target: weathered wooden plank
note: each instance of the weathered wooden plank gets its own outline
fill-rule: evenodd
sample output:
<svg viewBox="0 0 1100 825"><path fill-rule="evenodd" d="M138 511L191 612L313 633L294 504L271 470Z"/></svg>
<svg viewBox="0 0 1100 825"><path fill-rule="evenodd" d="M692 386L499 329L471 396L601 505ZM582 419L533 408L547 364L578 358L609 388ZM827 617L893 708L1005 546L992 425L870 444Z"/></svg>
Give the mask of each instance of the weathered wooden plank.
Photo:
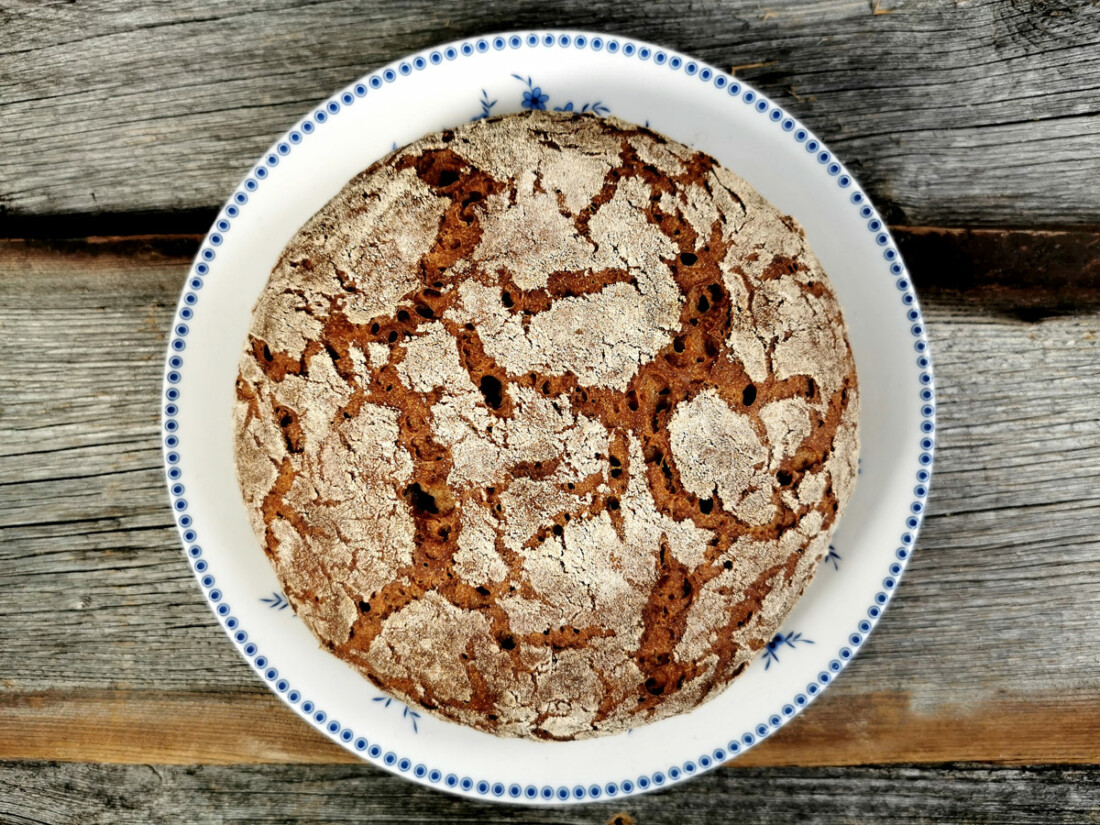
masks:
<svg viewBox="0 0 1100 825"><path fill-rule="evenodd" d="M15 825L80 822L87 825L173 822L356 823L556 823L560 825L682 825L735 821L739 823L839 825L858 822L990 824L1037 825L1095 822L1100 810L1100 769L994 769L974 765L944 768L774 769L719 771L659 793L613 802L568 808L524 809L464 800L419 787L366 766L165 767L88 765L42 762L0 762L0 785L8 790L0 799L0 820Z"/></svg>
<svg viewBox="0 0 1100 825"><path fill-rule="evenodd" d="M163 340L193 240L0 245L0 627L0 757L47 755L137 762L212 759L220 747L234 759L268 761L334 759L332 750L269 698L217 629L178 550L161 480L157 411ZM1093 481L1100 473L1100 430L1095 399L1100 396L1100 313L1094 309L1032 323L969 305L965 294L931 291L924 295L937 369L939 451L933 497L921 545L888 615L855 662L818 705L749 757L760 764L921 760L1099 761L1100 543L1095 532L1100 503ZM199 702L209 723L206 745L187 741ZM253 730L262 715L274 732L271 737ZM78 732L66 746L62 726Z"/></svg>
<svg viewBox="0 0 1100 825"><path fill-rule="evenodd" d="M454 3L337 0L324 3L249 0L228 5L201 0L132 7L108 0L76 4L39 4L0 0L0 214L8 213L9 237L27 227L13 218L52 214L209 209L219 204L269 142L318 100L368 69L441 41L504 29L555 25L599 29L669 44L749 79L820 133L846 161L896 224L1094 223L1100 219L1100 191L1090 183L1100 175L1100 8L1088 0L1062 0L1038 4L984 0L954 3L935 0L717 0L688 4L566 0L551 6L465 1Z"/></svg>
<svg viewBox="0 0 1100 825"><path fill-rule="evenodd" d="M1096 694L1089 691L1028 693L1007 690L985 702L929 711L914 705L912 694L904 690L866 692L875 678L874 667L860 662L845 677L845 690L831 689L811 710L770 739L731 762L731 767L841 766L982 761L1005 765L1100 763L1100 715L1096 711ZM357 764L357 757L318 734L270 693L68 689L38 693L0 692L0 759L45 759L113 764Z"/></svg>

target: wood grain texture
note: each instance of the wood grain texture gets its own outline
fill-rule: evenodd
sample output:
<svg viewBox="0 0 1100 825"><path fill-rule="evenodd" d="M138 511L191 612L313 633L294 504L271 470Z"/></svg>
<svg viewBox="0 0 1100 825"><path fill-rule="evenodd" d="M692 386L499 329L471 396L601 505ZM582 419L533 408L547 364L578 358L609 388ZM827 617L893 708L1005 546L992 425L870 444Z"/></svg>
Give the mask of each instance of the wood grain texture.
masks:
<svg viewBox="0 0 1100 825"><path fill-rule="evenodd" d="M42 757L130 762L253 761L334 761L340 754L270 697L223 637L186 566L171 525L160 462L158 413L164 337L193 246L193 239L131 239L62 244L0 243L0 628L0 759ZM963 296L934 290L923 295L937 372L939 445L932 499L920 546L886 618L845 674L814 707L739 764L798 764L973 760L1009 762L1100 763L1100 543L1094 527L1100 518L1100 429L1095 398L1100 397L1100 312L1091 311L1028 323L1002 313L978 312Z"/></svg>
<svg viewBox="0 0 1100 825"><path fill-rule="evenodd" d="M875 673L856 663L853 672L815 704L812 709L771 738L729 763L732 768L845 766L978 761L1021 766L1036 764L1089 765L1100 763L1100 723L1094 694L1084 691L1068 696L1060 691L1023 695L1008 688L986 702L941 708L933 712L913 706L911 694L903 690L874 692ZM250 689L236 692L66 689L33 693L0 692L0 759L44 759L111 764L191 765L196 764L357 764L360 759L314 731L270 693L253 694Z"/></svg>
<svg viewBox="0 0 1100 825"><path fill-rule="evenodd" d="M0 764L0 785L9 789L0 799L0 821L14 825L198 823L394 823L440 823L594 825L694 825L729 822L745 825L849 825L856 822L921 823L1048 825L1055 823L1094 823L1100 820L1100 769L1000 769L980 766L718 771L669 790L617 802L553 809L523 809L462 800L420 787L367 766L164 767L87 765L32 762Z"/></svg>
<svg viewBox="0 0 1100 825"><path fill-rule="evenodd" d="M320 99L374 67L443 41L505 29L558 26L605 30L666 44L738 73L812 126L846 162L894 223L947 225L1100 222L1100 55L1100 6L1088 0L966 0L709 0L694 3L564 0L558 3L395 0L309 2L246 0L229 4L200 0L130 6L107 0L66 4L0 0L0 213L14 219L55 214L209 209L218 206L271 141Z"/></svg>

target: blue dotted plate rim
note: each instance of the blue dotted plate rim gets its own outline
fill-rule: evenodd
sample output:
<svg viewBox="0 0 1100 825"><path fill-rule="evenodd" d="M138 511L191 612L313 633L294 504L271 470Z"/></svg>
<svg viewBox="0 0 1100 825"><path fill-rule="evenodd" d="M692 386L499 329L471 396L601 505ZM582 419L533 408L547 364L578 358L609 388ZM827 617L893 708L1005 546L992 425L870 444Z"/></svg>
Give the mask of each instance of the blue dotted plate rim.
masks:
<svg viewBox="0 0 1100 825"><path fill-rule="evenodd" d="M851 174L807 127L750 85L714 67L673 50L631 38L569 30L511 31L445 44L401 59L366 75L318 105L266 152L225 204L197 254L180 297L168 345L163 390L162 423L166 477L171 504L186 555L211 609L245 660L276 694L325 736L379 767L430 787L474 798L532 804L559 804L620 798L669 786L710 770L761 742L805 709L854 657L886 609L912 554L928 496L935 449L935 394L931 358L923 320L912 284L889 230ZM332 719L284 678L250 638L218 590L188 508L179 462L178 411L181 402L179 388L189 326L202 288L226 234L273 167L326 122L376 89L412 74L488 52L523 49L600 50L626 59L649 61L705 83L774 123L779 133L816 155L821 173L830 176L839 188L851 191L849 199L882 251L884 270L893 277L914 338L921 407L918 462L912 503L892 562L863 619L848 634L847 642L815 680L772 714L738 736L723 741L695 759L633 778L570 787L541 784L517 784L461 776L405 758Z"/></svg>

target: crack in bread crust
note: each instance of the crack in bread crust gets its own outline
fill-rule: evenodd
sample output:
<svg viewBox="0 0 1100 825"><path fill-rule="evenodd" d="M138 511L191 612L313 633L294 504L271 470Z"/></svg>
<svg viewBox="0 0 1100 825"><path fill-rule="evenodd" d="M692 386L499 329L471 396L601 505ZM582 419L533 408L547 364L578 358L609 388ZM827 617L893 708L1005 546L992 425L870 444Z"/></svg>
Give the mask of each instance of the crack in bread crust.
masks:
<svg viewBox="0 0 1100 825"><path fill-rule="evenodd" d="M566 740L610 734L688 710L722 691L771 638L812 578L854 485L858 450L858 383L839 305L800 228L714 159L639 127L611 118L541 112L486 120L426 137L386 157L349 182L288 244L258 302L240 365L234 418L238 475L250 518L293 606L319 640L382 689L439 716L505 736Z"/></svg>

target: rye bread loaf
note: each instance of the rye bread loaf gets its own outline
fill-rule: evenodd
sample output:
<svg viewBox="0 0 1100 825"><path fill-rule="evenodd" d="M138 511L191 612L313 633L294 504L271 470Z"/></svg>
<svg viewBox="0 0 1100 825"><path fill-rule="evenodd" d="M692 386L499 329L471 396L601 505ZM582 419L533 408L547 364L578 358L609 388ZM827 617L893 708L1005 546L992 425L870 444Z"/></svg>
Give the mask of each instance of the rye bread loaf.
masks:
<svg viewBox="0 0 1100 825"><path fill-rule="evenodd" d="M611 118L543 112L486 120L432 135L393 153L355 178L289 242L257 304L240 368L234 421L238 475L251 522L297 614L325 646L389 694L443 717L505 736L570 739L615 733L690 709L723 690L774 635L819 565L856 478L858 397L855 369L839 305L800 228L714 159L645 129Z"/></svg>

